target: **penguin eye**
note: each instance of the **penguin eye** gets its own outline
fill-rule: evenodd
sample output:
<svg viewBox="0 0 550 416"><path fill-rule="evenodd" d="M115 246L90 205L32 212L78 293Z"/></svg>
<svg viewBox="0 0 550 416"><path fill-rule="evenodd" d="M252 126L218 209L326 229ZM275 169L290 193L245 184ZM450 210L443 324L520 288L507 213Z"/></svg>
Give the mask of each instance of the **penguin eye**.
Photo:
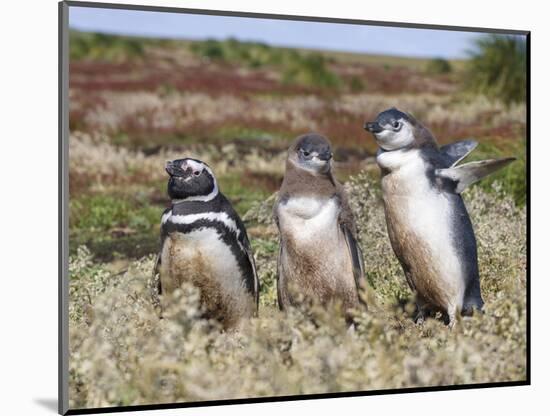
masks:
<svg viewBox="0 0 550 416"><path fill-rule="evenodd" d="M195 176L199 176L201 173L201 171L194 171L193 173Z"/></svg>
<svg viewBox="0 0 550 416"><path fill-rule="evenodd" d="M302 149L300 150L303 155L307 157L308 156L310 155L310 152L306 151Z"/></svg>
<svg viewBox="0 0 550 416"><path fill-rule="evenodd" d="M397 129L400 125L401 124L397 121L395 121L392 123L392 127Z"/></svg>

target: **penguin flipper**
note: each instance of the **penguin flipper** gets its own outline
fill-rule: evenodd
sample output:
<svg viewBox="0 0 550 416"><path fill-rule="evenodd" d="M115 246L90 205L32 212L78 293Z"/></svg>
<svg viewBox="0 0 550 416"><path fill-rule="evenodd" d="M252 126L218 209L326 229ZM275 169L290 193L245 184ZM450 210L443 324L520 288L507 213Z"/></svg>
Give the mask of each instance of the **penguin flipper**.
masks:
<svg viewBox="0 0 550 416"><path fill-rule="evenodd" d="M279 253L277 261L276 279L277 295L277 299L279 310L282 311L284 310L283 294L282 291L283 290L280 278L281 269L282 269L281 265L282 251L282 242L283 241L279 240Z"/></svg>
<svg viewBox="0 0 550 416"><path fill-rule="evenodd" d="M346 241L351 258L354 277L357 289L359 291L363 285L364 273L364 264L363 255L358 243L351 231L346 226L342 225L341 227L346 240Z"/></svg>
<svg viewBox="0 0 550 416"><path fill-rule="evenodd" d="M154 264L153 271L153 282L157 278L156 276L160 273L161 259L163 249L165 241L168 235L165 223L161 219L160 234L160 249ZM162 295L162 288L160 276L159 275L157 282L157 287L156 287L158 295ZM172 209L172 207L165 209L162 215L162 218L169 213Z"/></svg>
<svg viewBox="0 0 550 416"><path fill-rule="evenodd" d="M161 257L160 252L157 256L153 269L153 278L155 281L157 274L159 274L161 262ZM159 295L162 294L162 289L161 282L160 278L158 278L157 283L157 292Z"/></svg>
<svg viewBox="0 0 550 416"><path fill-rule="evenodd" d="M260 283L257 271L254 257L253 253L244 224L240 218L235 212L230 205L230 208L226 208L226 212L231 212L239 230L240 231L238 239L242 249L246 255L252 271L253 283L251 287L248 282L247 286L250 291L253 295L256 306L256 314L258 311L259 301Z"/></svg>
<svg viewBox="0 0 550 416"><path fill-rule="evenodd" d="M453 167L467 156L477 147L478 143L473 140L463 140L445 145L440 148L440 152L448 159L449 163L449 167Z"/></svg>
<svg viewBox="0 0 550 416"><path fill-rule="evenodd" d="M244 244L245 251L247 255L252 269L254 281L254 292L256 308L256 314L258 311L259 301L260 283L256 268L255 261L251 247L247 238L246 240L246 244Z"/></svg>
<svg viewBox="0 0 550 416"><path fill-rule="evenodd" d="M507 165L517 159L513 157L507 158L495 159L471 162L459 166L443 169L435 169L435 175L440 178L449 180L454 183L454 192L459 194L465 190L470 185L476 182Z"/></svg>

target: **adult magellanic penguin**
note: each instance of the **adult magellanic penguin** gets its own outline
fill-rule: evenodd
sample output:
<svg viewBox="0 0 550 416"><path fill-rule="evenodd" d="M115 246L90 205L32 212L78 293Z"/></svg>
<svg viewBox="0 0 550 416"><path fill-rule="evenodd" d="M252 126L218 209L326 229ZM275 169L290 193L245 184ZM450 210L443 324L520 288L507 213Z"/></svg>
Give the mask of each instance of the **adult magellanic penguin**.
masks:
<svg viewBox="0 0 550 416"><path fill-rule="evenodd" d="M226 329L235 327L241 319L256 315L258 306L259 283L254 260L245 228L240 218L224 195L219 191L216 179L208 165L198 160L187 158L167 162L165 168L170 177L168 183L168 194L172 200L171 207L164 211L161 221L161 246L156 268L160 275L159 293L165 295L177 289L184 281L192 283L199 288L201 303L207 317L219 320Z"/></svg>
<svg viewBox="0 0 550 416"><path fill-rule="evenodd" d="M280 243L277 287L279 308L284 309L291 305L295 305L301 299L310 299L325 304L331 301L340 301L346 311L360 305L358 289L362 284L364 274L362 254L356 240L354 217L348 203L347 197L343 188L334 178L331 169L332 152L330 143L325 137L312 133L299 136L289 148L284 179L274 209L274 217L279 230Z"/></svg>
<svg viewBox="0 0 550 416"><path fill-rule="evenodd" d="M422 321L428 313L438 311L443 313L450 327L454 324L457 311L469 316L476 309L481 309L484 303L481 296L475 235L469 216L460 194L467 186L510 163L514 158L479 161L456 165L478 145L475 141L466 140L439 147L430 131L410 115L393 108L379 114L374 122L366 122L365 129L373 134L380 148L376 159L382 174L381 184L388 232L393 249L403 268L407 281L417 298L417 321Z"/></svg>

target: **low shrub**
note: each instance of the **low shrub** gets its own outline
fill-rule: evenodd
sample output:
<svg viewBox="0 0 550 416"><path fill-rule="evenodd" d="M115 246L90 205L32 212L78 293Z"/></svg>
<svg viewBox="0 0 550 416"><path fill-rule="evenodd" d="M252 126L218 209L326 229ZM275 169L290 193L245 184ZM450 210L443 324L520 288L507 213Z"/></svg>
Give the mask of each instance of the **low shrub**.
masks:
<svg viewBox="0 0 550 416"><path fill-rule="evenodd" d="M485 312L470 319L460 319L451 332L439 320L431 319L419 327L411 319L412 296L388 241L376 176L362 172L346 184L357 219L369 285L366 295L369 301L369 311L356 311L357 329L350 333L338 316L337 307L296 308L283 315L276 308L276 278L277 233L269 213L275 197L255 205L245 216L263 287L259 317L246 322L241 331L225 333L213 322L201 320L196 289L185 286L169 298L164 320L159 320L155 307L152 273L153 255L131 262L127 270L114 272L108 264L97 264L83 247L70 259L70 407L77 408L258 397L521 380L526 378L526 210L517 207L509 196L486 192L480 187L472 187L464 196L477 234L482 293L486 302Z"/></svg>
<svg viewBox="0 0 550 416"><path fill-rule="evenodd" d="M429 61L426 65L426 73L435 75L446 74L452 72L452 67L449 61L443 58L434 58Z"/></svg>
<svg viewBox="0 0 550 416"><path fill-rule="evenodd" d="M524 102L526 98L527 86L526 82L527 76L527 62L526 41L524 36L500 35L495 35L480 36L475 42L475 48L470 52L471 56L467 63L464 81L467 90L477 94L484 94L493 99L498 99L509 105L518 102Z"/></svg>

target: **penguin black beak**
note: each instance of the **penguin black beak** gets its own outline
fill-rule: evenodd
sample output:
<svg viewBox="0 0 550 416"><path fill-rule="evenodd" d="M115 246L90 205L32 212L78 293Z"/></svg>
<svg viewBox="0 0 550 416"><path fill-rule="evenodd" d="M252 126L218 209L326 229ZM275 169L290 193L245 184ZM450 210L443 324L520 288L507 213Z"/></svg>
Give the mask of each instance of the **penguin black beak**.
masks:
<svg viewBox="0 0 550 416"><path fill-rule="evenodd" d="M364 129L374 134L382 132L383 130L379 123L375 122L366 122L364 126Z"/></svg>
<svg viewBox="0 0 550 416"><path fill-rule="evenodd" d="M165 165L165 169L167 173L171 176L173 176L175 173L174 164L173 166L173 161L166 161Z"/></svg>

